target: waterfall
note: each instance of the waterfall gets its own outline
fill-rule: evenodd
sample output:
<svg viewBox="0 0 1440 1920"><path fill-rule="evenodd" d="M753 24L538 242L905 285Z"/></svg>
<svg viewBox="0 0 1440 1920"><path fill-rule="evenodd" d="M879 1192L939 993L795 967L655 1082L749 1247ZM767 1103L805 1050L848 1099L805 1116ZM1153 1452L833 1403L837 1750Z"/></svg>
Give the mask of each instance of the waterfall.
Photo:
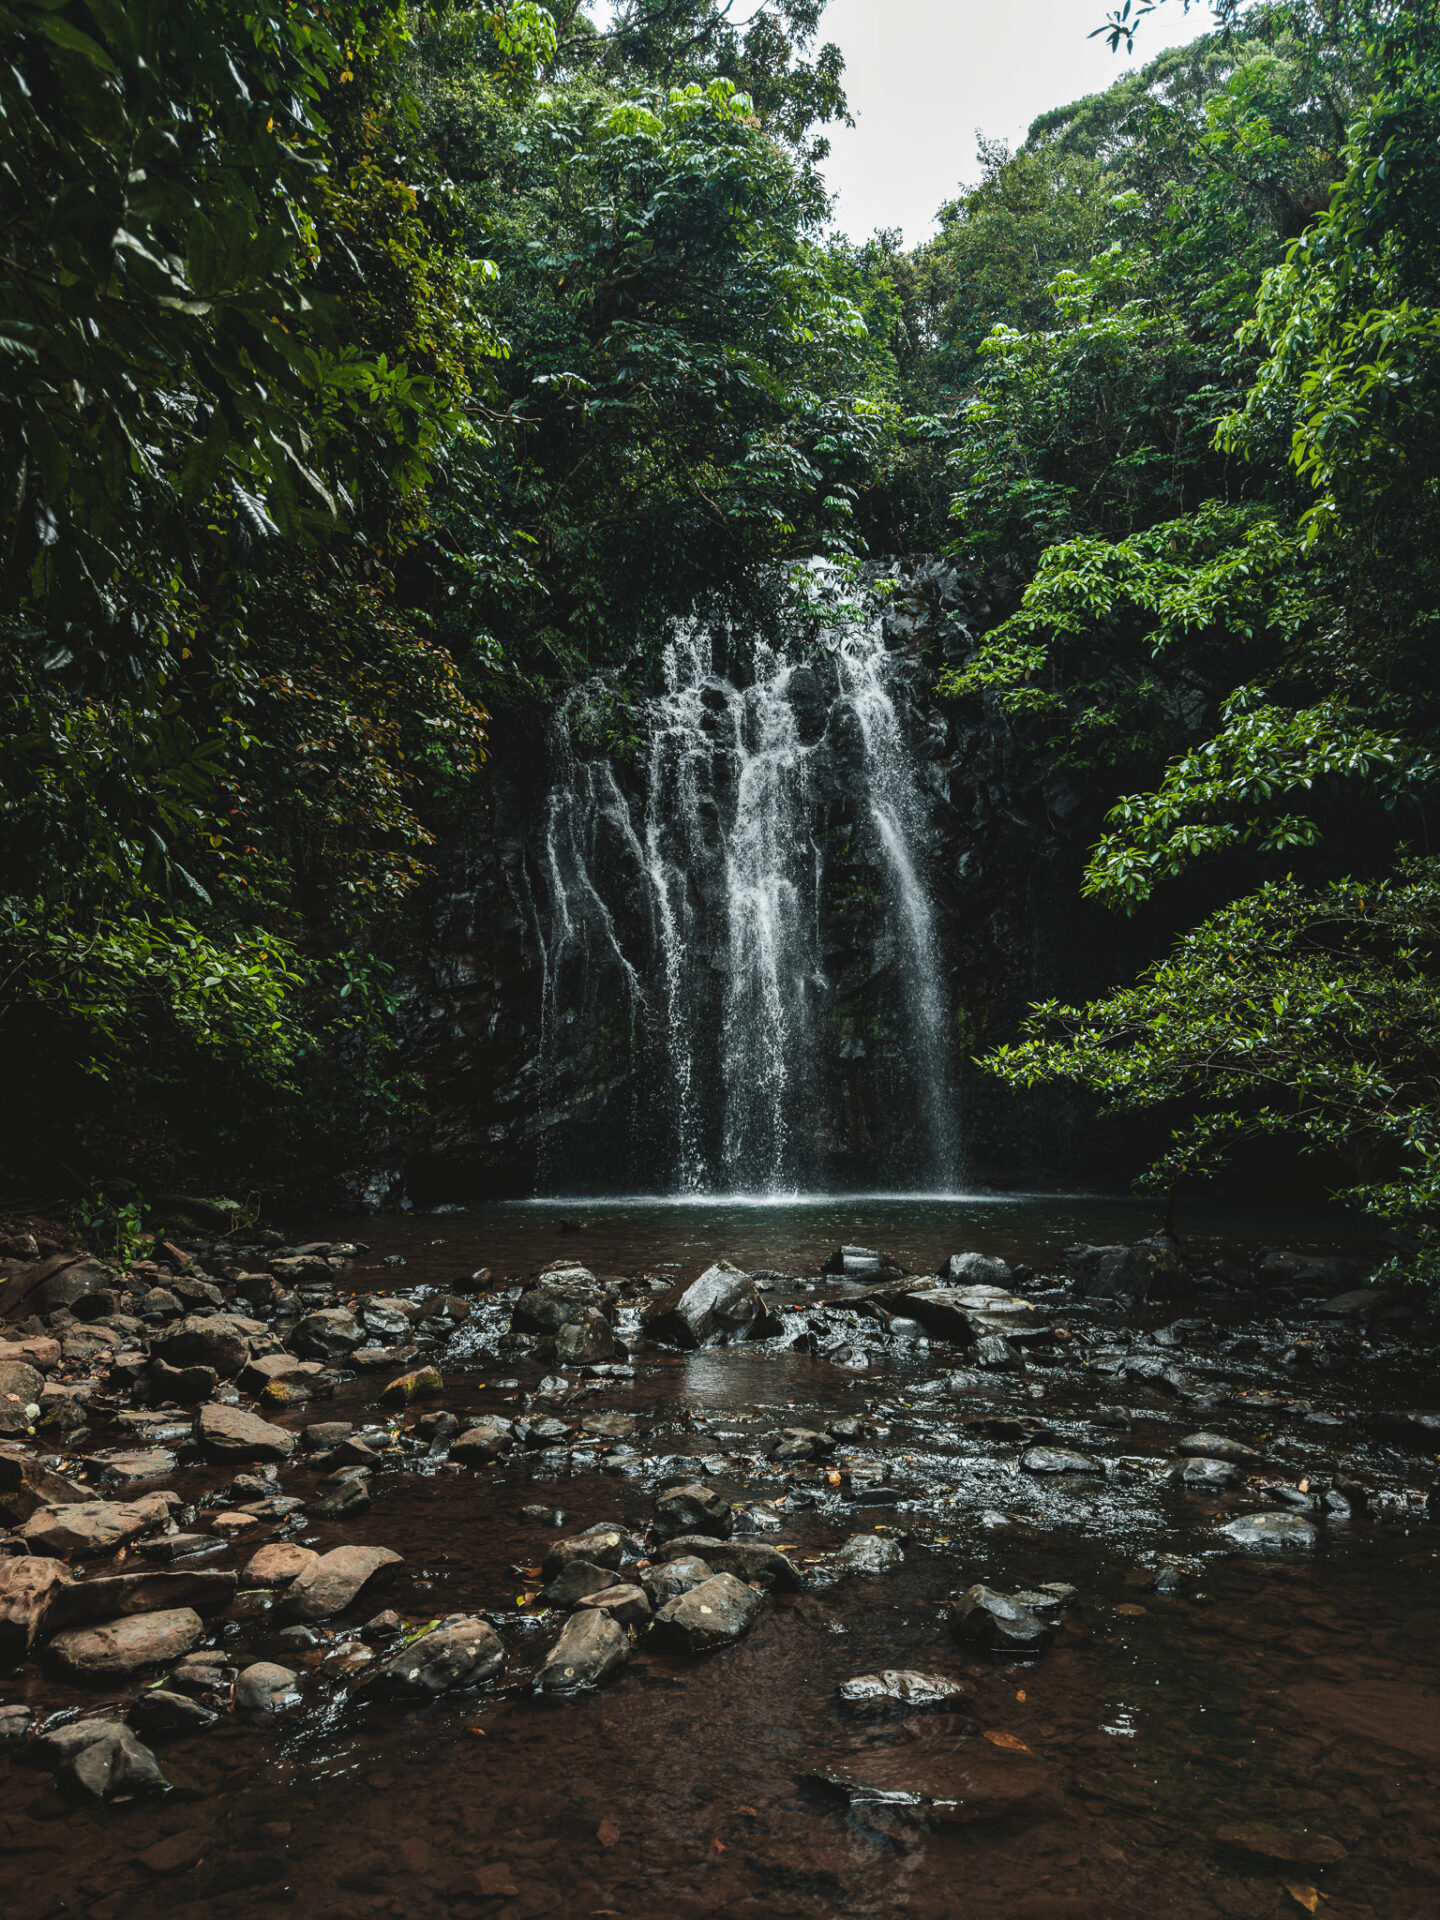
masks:
<svg viewBox="0 0 1440 1920"><path fill-rule="evenodd" d="M532 850L542 966L542 1072L549 1078L545 1125L592 1131L544 1154L545 1180L575 1189L579 1162L591 1162L603 1182L653 1190L752 1192L813 1191L854 1175L837 1140L865 1134L869 1172L903 1188L949 1187L958 1172L945 956L927 879L930 822L920 763L905 728L896 665L877 626L856 624L792 654L758 641L740 649L694 626L677 632L663 655L663 687L641 705L641 752L630 765L573 748L573 709L558 714L543 825Z"/></svg>

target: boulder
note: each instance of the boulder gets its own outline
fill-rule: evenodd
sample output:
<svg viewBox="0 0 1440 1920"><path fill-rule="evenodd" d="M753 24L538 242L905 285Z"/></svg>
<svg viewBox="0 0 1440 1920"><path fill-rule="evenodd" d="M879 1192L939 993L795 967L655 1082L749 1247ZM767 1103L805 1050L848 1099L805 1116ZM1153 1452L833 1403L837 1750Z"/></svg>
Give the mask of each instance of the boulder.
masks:
<svg viewBox="0 0 1440 1920"><path fill-rule="evenodd" d="M724 1260L708 1268L692 1284L674 1287L648 1305L641 1318L646 1332L652 1339L691 1351L743 1333L766 1316L765 1306L751 1277Z"/></svg>
<svg viewBox="0 0 1440 1920"><path fill-rule="evenodd" d="M243 1408L212 1402L201 1408L195 1426L196 1437L204 1451L213 1458L279 1461L290 1458L297 1444L296 1435Z"/></svg>
<svg viewBox="0 0 1440 1920"><path fill-rule="evenodd" d="M320 1557L316 1551L293 1542L275 1541L261 1547L251 1558L243 1570L243 1580L246 1587L274 1588L287 1586Z"/></svg>
<svg viewBox="0 0 1440 1920"><path fill-rule="evenodd" d="M694 1482L664 1490L655 1499L655 1530L664 1538L698 1534L720 1536L730 1533L733 1523L729 1501L715 1489Z"/></svg>
<svg viewBox="0 0 1440 1920"><path fill-rule="evenodd" d="M942 1261L938 1270L938 1278L947 1286L958 1287L976 1285L984 1285L1007 1291L1012 1281L1011 1267L1004 1259L972 1251L960 1254L952 1254Z"/></svg>
<svg viewBox="0 0 1440 1920"><path fill-rule="evenodd" d="M488 1465L514 1445L513 1430L508 1422L493 1419L481 1421L466 1430L449 1444L449 1459L471 1466Z"/></svg>
<svg viewBox="0 0 1440 1920"><path fill-rule="evenodd" d="M1318 1541L1317 1529L1312 1523L1297 1514L1278 1512L1266 1512L1241 1516L1222 1525L1217 1530L1220 1535L1242 1550L1269 1555L1281 1555L1314 1551Z"/></svg>
<svg viewBox="0 0 1440 1920"><path fill-rule="evenodd" d="M652 1610L650 1601L644 1588L636 1585L620 1585L603 1591L582 1596L576 1607L598 1609L622 1627L642 1627L648 1623Z"/></svg>
<svg viewBox="0 0 1440 1920"><path fill-rule="evenodd" d="M568 1693L597 1686L624 1663L630 1651L627 1633L602 1610L591 1608L574 1612L566 1622L559 1639L535 1676L534 1689L541 1693Z"/></svg>
<svg viewBox="0 0 1440 1920"><path fill-rule="evenodd" d="M367 1673L358 1690L367 1695L425 1700L458 1688L475 1685L495 1677L506 1665L506 1652L498 1635L486 1621L462 1616L452 1616L377 1662Z"/></svg>
<svg viewBox="0 0 1440 1920"><path fill-rule="evenodd" d="M387 1548L351 1545L334 1548L305 1567L290 1584L280 1604L280 1614L288 1622L305 1622L323 1618L348 1606L381 1570L401 1563L401 1555Z"/></svg>
<svg viewBox="0 0 1440 1920"><path fill-rule="evenodd" d="M613 1360L619 1351L610 1323L599 1309L585 1306L578 1314L561 1325L555 1334L555 1361L558 1366L578 1366Z"/></svg>
<svg viewBox="0 0 1440 1920"><path fill-rule="evenodd" d="M578 1265L562 1265L547 1270L519 1297L512 1316L512 1328L518 1332L557 1335L565 1324L579 1321L592 1309L607 1318L613 1307L613 1298L590 1270Z"/></svg>
<svg viewBox="0 0 1440 1920"><path fill-rule="evenodd" d="M855 1534L850 1536L835 1557L836 1569L843 1573L872 1577L892 1573L903 1563L904 1555L898 1543L873 1534Z"/></svg>
<svg viewBox="0 0 1440 1920"><path fill-rule="evenodd" d="M1020 1466L1027 1472L1038 1474L1103 1475L1105 1470L1100 1462L1091 1457L1069 1449L1045 1445L1036 1445L1025 1449L1020 1458Z"/></svg>
<svg viewBox="0 0 1440 1920"><path fill-rule="evenodd" d="M688 1561L707 1566L711 1572L728 1572L747 1582L753 1581L768 1589L799 1591L805 1586L801 1570L777 1548L751 1537L720 1539L703 1535L679 1536L655 1550L654 1561L665 1565Z"/></svg>
<svg viewBox="0 0 1440 1920"><path fill-rule="evenodd" d="M733 1575L722 1571L663 1605L656 1614L652 1630L665 1642L679 1646L692 1655L703 1654L734 1643L750 1630L764 1608L761 1596Z"/></svg>
<svg viewBox="0 0 1440 1920"><path fill-rule="evenodd" d="M25 1434L36 1420L46 1383L43 1375L25 1359L0 1360L0 1434Z"/></svg>
<svg viewBox="0 0 1440 1920"><path fill-rule="evenodd" d="M600 1523L579 1534L568 1536L549 1547L541 1567L547 1577L553 1577L573 1562L582 1560L597 1566L614 1569L625 1563L643 1558L643 1549L639 1540L622 1526Z"/></svg>
<svg viewBox="0 0 1440 1920"><path fill-rule="evenodd" d="M314 1360L307 1360L287 1352L281 1351L253 1357L240 1372L238 1384L242 1391L259 1397L273 1382L312 1381L324 1372L322 1364Z"/></svg>
<svg viewBox="0 0 1440 1920"><path fill-rule="evenodd" d="M275 1663L257 1662L246 1667L237 1674L234 1684L234 1703L238 1711L256 1714L274 1714L288 1710L301 1703L296 1674L291 1670Z"/></svg>
<svg viewBox="0 0 1440 1920"><path fill-rule="evenodd" d="M542 1599L547 1606L569 1609L584 1597L622 1584L619 1575L613 1570L582 1559L572 1559L550 1581L542 1592Z"/></svg>
<svg viewBox="0 0 1440 1920"><path fill-rule="evenodd" d="M694 1555L687 1553L672 1560L651 1567L642 1574L642 1585L654 1608L658 1608L712 1577L716 1569Z"/></svg>
<svg viewBox="0 0 1440 1920"><path fill-rule="evenodd" d="M27 1363L43 1374L54 1371L61 1364L61 1346L59 1341L47 1336L26 1336L17 1339L0 1341L0 1362L19 1361Z"/></svg>
<svg viewBox="0 0 1440 1920"><path fill-rule="evenodd" d="M854 1677L842 1683L838 1690L839 1703L846 1712L860 1717L879 1718L893 1715L904 1716L923 1711L960 1711L969 1696L964 1685L939 1675L909 1670L883 1670L879 1672Z"/></svg>
<svg viewBox="0 0 1440 1920"><path fill-rule="evenodd" d="M58 1556L84 1556L108 1552L167 1520L171 1501L157 1493L128 1503L102 1501L72 1502L38 1508L19 1531L30 1553Z"/></svg>
<svg viewBox="0 0 1440 1920"><path fill-rule="evenodd" d="M183 1606L174 1610L133 1615L94 1626L76 1627L56 1635L48 1644L48 1656L67 1674L78 1680L117 1681L144 1670L173 1661L194 1649L205 1634L204 1624L196 1611Z"/></svg>
<svg viewBox="0 0 1440 1920"><path fill-rule="evenodd" d="M998 1654L1026 1654L1041 1652L1053 1639L1053 1630L1030 1606L978 1583L962 1595L952 1608L950 1619L952 1637L960 1643L977 1643Z"/></svg>
<svg viewBox="0 0 1440 1920"><path fill-rule="evenodd" d="M53 1592L44 1615L42 1631L49 1635L74 1626L144 1614L157 1615L188 1607L201 1615L219 1613L233 1601L238 1584L235 1573L211 1568L178 1571L104 1575L68 1585Z"/></svg>
<svg viewBox="0 0 1440 1920"><path fill-rule="evenodd" d="M1039 1315L1033 1303L997 1287L979 1283L956 1286L918 1288L900 1295L894 1301L895 1314L913 1319L932 1337L963 1346L973 1346L985 1335L1023 1341L1051 1337L1048 1323Z"/></svg>
<svg viewBox="0 0 1440 1920"><path fill-rule="evenodd" d="M0 1663L14 1665L28 1654L40 1632L47 1611L58 1593L72 1584L72 1575L58 1560L50 1557L23 1555L0 1559Z"/></svg>
<svg viewBox="0 0 1440 1920"><path fill-rule="evenodd" d="M188 1314L153 1337L151 1354L174 1368L209 1367L222 1379L233 1379L251 1358L252 1337L237 1317L220 1313L206 1315Z"/></svg>
<svg viewBox="0 0 1440 1920"><path fill-rule="evenodd" d="M289 1337L292 1350L301 1356L319 1360L329 1365L343 1365L354 1351L364 1344L365 1336L355 1316L345 1309L329 1308L312 1312L297 1322Z"/></svg>
<svg viewBox="0 0 1440 1920"><path fill-rule="evenodd" d="M381 1399L385 1404L405 1406L418 1397L440 1394L444 1389L443 1377L435 1367L427 1366L393 1378L382 1390Z"/></svg>
<svg viewBox="0 0 1440 1920"><path fill-rule="evenodd" d="M1201 1431L1182 1438L1176 1445L1176 1452L1183 1457L1205 1458L1241 1466L1258 1467L1263 1464L1263 1455L1244 1443L1227 1436Z"/></svg>
<svg viewBox="0 0 1440 1920"><path fill-rule="evenodd" d="M163 1789L167 1784L157 1757L128 1727L117 1721L94 1721L78 1723L74 1731L86 1728L86 1737L71 1744L70 1750L57 1760L55 1771L60 1784L74 1793L97 1799Z"/></svg>

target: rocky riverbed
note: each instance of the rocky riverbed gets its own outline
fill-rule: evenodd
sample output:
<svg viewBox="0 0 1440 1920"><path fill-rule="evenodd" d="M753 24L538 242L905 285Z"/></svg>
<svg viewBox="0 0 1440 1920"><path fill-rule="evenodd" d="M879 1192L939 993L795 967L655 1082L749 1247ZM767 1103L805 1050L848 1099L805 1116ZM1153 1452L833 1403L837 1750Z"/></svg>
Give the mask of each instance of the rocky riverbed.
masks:
<svg viewBox="0 0 1440 1920"><path fill-rule="evenodd" d="M1000 1914L1034 1920L1323 1913L1407 1920L1435 1912L1440 1736L1433 1322L1350 1255L1143 1240L1008 1258L963 1247L926 1262L853 1245L809 1261L622 1260L602 1236L511 1236L490 1262L482 1226L420 1219L356 1241L191 1240L129 1270L14 1242L0 1299L0 1834L9 1918L270 1913L543 1916Z"/></svg>

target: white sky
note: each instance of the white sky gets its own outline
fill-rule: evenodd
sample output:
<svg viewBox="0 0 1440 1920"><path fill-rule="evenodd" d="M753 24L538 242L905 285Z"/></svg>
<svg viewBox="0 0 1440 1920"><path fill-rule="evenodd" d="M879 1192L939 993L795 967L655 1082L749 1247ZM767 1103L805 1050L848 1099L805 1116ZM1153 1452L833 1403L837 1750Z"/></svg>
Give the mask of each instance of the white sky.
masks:
<svg viewBox="0 0 1440 1920"><path fill-rule="evenodd" d="M911 246L931 234L937 209L962 184L978 179L975 130L1017 144L1036 115L1108 86L1132 65L1142 64L1166 47L1194 38L1211 24L1208 6L1182 10L1181 0L1164 0L1139 28L1134 62L1087 35L1112 9L1112 0L830 0L821 23L821 38L839 43L846 60L845 84L855 129L833 128L826 177L837 197L835 224L855 240L865 239L878 227L898 227Z"/></svg>

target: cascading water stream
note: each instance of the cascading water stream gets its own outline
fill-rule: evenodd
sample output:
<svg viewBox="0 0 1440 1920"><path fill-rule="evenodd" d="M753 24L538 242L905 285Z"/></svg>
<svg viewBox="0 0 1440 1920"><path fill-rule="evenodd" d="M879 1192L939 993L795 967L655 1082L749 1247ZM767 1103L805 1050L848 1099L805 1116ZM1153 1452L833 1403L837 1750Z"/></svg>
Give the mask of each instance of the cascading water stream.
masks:
<svg viewBox="0 0 1440 1920"><path fill-rule="evenodd" d="M651 1190L781 1192L828 1185L834 1152L830 1119L838 1103L859 1111L892 1180L934 1191L958 1174L943 948L925 878L928 814L918 763L896 704L893 661L877 628L856 625L792 658L761 642L719 661L710 635L693 628L678 633L664 655L664 688L642 707L643 756L633 772L573 751L567 713L559 716L538 878L544 993L541 1072L570 1073L570 1101L591 1099L600 1039L609 1035L609 1078L597 1096L614 1101L626 1083L632 1175ZM621 1066L614 1035L629 1022L629 1059Z"/></svg>

